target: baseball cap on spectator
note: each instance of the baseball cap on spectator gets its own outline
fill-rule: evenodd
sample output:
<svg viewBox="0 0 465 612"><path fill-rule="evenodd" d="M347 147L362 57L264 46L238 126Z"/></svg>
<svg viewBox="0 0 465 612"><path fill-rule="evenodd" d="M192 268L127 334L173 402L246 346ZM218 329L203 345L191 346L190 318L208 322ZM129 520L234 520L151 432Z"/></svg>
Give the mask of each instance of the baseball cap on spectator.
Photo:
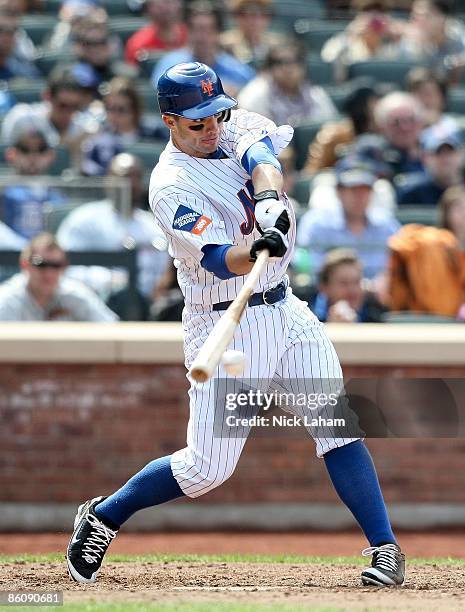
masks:
<svg viewBox="0 0 465 612"><path fill-rule="evenodd" d="M362 159L349 156L337 162L335 169L337 186L343 187L366 186L372 187L377 179L376 175L371 164L366 163Z"/></svg>
<svg viewBox="0 0 465 612"><path fill-rule="evenodd" d="M431 153L436 153L442 146L447 145L454 149L462 148L463 144L463 140L461 134L456 130L444 129L440 124L427 129L423 133L421 139L421 145L424 151Z"/></svg>
<svg viewBox="0 0 465 612"><path fill-rule="evenodd" d="M79 85L85 89L97 90L100 84L101 80L96 71L93 67L88 64L82 62L78 62L70 67L70 71L73 77L75 78Z"/></svg>

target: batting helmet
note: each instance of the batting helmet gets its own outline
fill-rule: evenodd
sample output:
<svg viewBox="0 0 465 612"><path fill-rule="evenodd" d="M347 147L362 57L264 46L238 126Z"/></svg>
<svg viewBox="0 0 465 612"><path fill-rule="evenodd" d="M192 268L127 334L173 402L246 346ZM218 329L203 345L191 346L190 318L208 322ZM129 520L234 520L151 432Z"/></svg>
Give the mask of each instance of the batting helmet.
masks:
<svg viewBox="0 0 465 612"><path fill-rule="evenodd" d="M161 113L172 114L194 120L201 119L223 111L227 111L236 106L237 101L225 93L220 79L213 69L203 63L195 62L177 64L165 71L159 79L157 87L158 93L158 101Z"/></svg>

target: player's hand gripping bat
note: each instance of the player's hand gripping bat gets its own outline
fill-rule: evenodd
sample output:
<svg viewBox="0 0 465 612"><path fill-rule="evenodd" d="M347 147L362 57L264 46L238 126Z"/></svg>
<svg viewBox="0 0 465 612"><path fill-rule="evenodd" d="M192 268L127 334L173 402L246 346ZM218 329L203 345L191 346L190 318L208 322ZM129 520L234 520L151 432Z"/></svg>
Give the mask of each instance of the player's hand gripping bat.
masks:
<svg viewBox="0 0 465 612"><path fill-rule="evenodd" d="M270 256L268 250L264 249L258 253L257 258L243 286L236 297L222 316L213 328L200 350L191 367L189 372L192 378L197 382L202 383L207 381L211 377L233 337L249 299L254 292L257 281L268 262Z"/></svg>

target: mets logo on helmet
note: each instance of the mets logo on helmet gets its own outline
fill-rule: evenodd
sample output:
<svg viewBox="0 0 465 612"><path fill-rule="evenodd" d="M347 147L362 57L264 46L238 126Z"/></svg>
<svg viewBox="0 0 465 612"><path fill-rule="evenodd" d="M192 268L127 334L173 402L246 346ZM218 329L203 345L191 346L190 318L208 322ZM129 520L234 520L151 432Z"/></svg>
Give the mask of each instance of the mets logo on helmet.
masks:
<svg viewBox="0 0 465 612"><path fill-rule="evenodd" d="M213 84L210 79L204 79L202 80L201 81L201 86L202 92L207 94L208 96L212 96L214 92L213 89Z"/></svg>

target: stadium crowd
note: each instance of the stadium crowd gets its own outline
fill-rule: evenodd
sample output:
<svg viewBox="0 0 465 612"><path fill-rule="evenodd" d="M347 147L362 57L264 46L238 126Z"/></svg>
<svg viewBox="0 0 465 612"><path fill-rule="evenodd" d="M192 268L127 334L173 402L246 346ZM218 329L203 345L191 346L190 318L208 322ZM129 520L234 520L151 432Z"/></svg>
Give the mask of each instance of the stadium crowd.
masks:
<svg viewBox="0 0 465 612"><path fill-rule="evenodd" d="M183 306L174 267L167 252L154 248L164 243L147 204L148 177L169 136L157 108L154 88L161 73L176 62L197 60L211 65L220 76L228 93L238 98L239 107L259 112L279 124L289 123L296 129L292 146L280 156L287 191L297 210L297 250L290 272L294 293L308 302L322 321L363 322L410 320L465 321L465 8L450 0L117 0L0 0L0 236L0 320L178 320ZM127 271L96 259L85 266L69 265L68 255L73 251L114 252L124 250L134 252L137 280L129 292ZM1 251L18 251L19 273L13 274Z"/></svg>

